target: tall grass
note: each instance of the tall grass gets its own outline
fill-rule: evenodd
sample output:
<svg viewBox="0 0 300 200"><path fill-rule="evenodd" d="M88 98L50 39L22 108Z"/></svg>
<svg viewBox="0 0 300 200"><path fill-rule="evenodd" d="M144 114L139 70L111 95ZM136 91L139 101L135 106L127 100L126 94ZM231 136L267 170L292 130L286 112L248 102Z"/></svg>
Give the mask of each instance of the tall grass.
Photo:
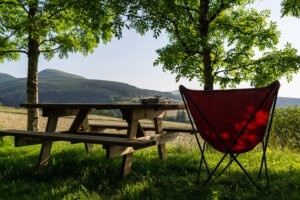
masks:
<svg viewBox="0 0 300 200"><path fill-rule="evenodd" d="M122 158L106 159L104 151L100 145L96 146L94 152L90 154L86 154L82 144L70 144L66 142L58 142L54 144L49 165L41 171L36 171L36 164L39 152L40 145L15 148L11 137L5 137L1 143L0 154L0 199L275 199L299 199L300 193L300 153L272 149L268 150L268 161L271 183L269 191L264 186L260 191L255 188L236 165L232 166L223 176L216 178L206 186L195 184L199 162L199 150L193 146L183 145L171 145L167 146L168 157L164 162L158 158L156 147L136 151L132 168L132 173L124 179L119 179L119 172ZM252 176L258 173L260 158L258 150L240 158ZM217 153L209 152L208 158L209 164L215 164L221 156ZM264 181L259 182L264 185Z"/></svg>
<svg viewBox="0 0 300 200"><path fill-rule="evenodd" d="M261 190L257 190L242 172L238 166L234 165L223 175L219 177L214 177L213 181L204 186L195 183L200 159L200 154L194 143L194 139L189 137L181 137L179 142L167 144L167 160L163 161L159 159L156 147L139 150L134 153L134 158L131 175L123 179L119 178L121 158L105 159L105 152L100 145L96 145L93 153L86 154L82 144L72 144L65 142L54 142L49 165L41 171L37 171L37 162L41 145L22 147L16 148L12 137L0 138L0 199L61 199L65 200L82 199L200 199L272 199L276 200L289 199L300 199L300 168L299 137L300 117L299 106L285 109L278 109L275 113L270 143L267 153L270 182L270 189L266 188L264 179L258 181L262 186ZM0 112L0 129L7 129L14 128L23 129L26 125L26 113L22 110L13 109ZM238 158L255 179L258 172L261 155L259 149ZM220 155L210 150L207 155L207 160L211 167L219 161ZM58 128L64 130L71 120L67 118L62 120ZM201 182L202 184L206 174L201 174ZM45 119L42 119L42 126L45 126Z"/></svg>

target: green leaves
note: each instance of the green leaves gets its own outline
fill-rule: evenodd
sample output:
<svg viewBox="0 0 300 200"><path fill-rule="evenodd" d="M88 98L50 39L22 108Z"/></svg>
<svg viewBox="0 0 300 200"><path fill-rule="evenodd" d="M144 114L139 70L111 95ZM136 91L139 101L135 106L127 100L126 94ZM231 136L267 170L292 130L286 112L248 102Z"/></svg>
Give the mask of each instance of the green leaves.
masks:
<svg viewBox="0 0 300 200"><path fill-rule="evenodd" d="M275 22L269 22L270 11L266 10L259 12L253 9L246 8L246 5L253 2L249 0L232 1L184 0L179 0L151 1L139 0L135 5L135 16L131 14L131 27L133 27L142 34L150 29L155 31L154 38L159 35L157 30L164 30L168 35L170 43L157 51L158 57L153 65L162 65L163 69L175 74L177 80L182 78L195 79L207 89L213 89L213 84L218 84L222 87L232 86L233 87L243 81L250 82L254 85L266 85L274 80L283 77L289 78L291 74L298 71L300 63L297 55L297 51L289 45L280 50L276 49L280 35Z"/></svg>
<svg viewBox="0 0 300 200"><path fill-rule="evenodd" d="M291 47L291 44L286 44L285 48L281 50L272 50L274 51L264 53L254 66L254 75L252 80L251 81L252 85L259 86L263 86L267 82L271 82L271 81L276 79L285 77L286 79L290 81L291 79L291 75L298 72L299 70L300 56L296 55L297 51L297 50Z"/></svg>
<svg viewBox="0 0 300 200"><path fill-rule="evenodd" d="M2 0L0 3L0 62L6 60L15 60L19 58L20 53L24 53L28 55L27 99L27 103L38 103L38 64L39 56L42 55L48 60L52 58L56 53L61 58L68 56L68 53L80 52L86 55L91 52L97 47L100 42L106 43L111 40L113 36L121 37L121 29L124 25L121 19L121 14L124 10L124 6L117 6L116 1L104 0L24 0ZM38 130L38 109L28 112L28 130Z"/></svg>
<svg viewBox="0 0 300 200"><path fill-rule="evenodd" d="M120 20L120 15L114 6L107 1L103 0L99 1L90 1L72 0L64 1L60 0L32 1L22 1L10 0L10 1L0 1L0 39L1 43L0 50L1 59L16 59L19 57L11 55L12 51L14 54L23 53L28 53L28 37L35 35L39 42L39 49L46 59L51 59L57 52L60 57L67 57L69 52L79 52L86 54L92 52L94 48L98 46L99 42L105 43L111 40L115 36L121 37L120 27L124 26ZM33 14L33 9L37 10Z"/></svg>
<svg viewBox="0 0 300 200"><path fill-rule="evenodd" d="M282 0L281 4L282 8L281 10L282 14L282 16L289 16L300 17L300 4L298 0Z"/></svg>

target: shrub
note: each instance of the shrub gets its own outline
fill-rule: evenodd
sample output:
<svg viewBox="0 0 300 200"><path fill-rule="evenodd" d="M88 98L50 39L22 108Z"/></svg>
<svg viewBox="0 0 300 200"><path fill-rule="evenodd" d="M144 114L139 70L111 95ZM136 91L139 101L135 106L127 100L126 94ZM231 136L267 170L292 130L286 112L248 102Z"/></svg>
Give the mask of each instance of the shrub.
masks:
<svg viewBox="0 0 300 200"><path fill-rule="evenodd" d="M293 150L300 151L300 107L296 106L292 107L282 108L276 108L274 115L271 133L270 144L272 146L283 149L286 148Z"/></svg>

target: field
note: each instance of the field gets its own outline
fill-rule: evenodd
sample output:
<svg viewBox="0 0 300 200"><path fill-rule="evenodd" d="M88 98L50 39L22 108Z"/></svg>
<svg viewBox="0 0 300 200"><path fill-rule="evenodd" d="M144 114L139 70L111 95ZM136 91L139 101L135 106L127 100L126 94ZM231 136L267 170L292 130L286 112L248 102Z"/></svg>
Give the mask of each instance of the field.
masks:
<svg viewBox="0 0 300 200"><path fill-rule="evenodd" d="M99 144L92 153L86 155L83 144L72 144L65 142L54 143L49 166L38 172L36 168L40 145L15 148L13 138L5 137L0 140L0 199L276 199L300 199L300 153L285 149L268 148L268 164L271 182L269 190L265 186L265 181L259 181L263 189L257 190L248 180L238 166L234 165L222 176L205 186L195 183L199 162L199 152L190 134L181 135L180 139L167 146L167 161L162 161L158 158L156 146L134 152L134 160L131 174L124 179L119 179L119 169L121 162L121 158L105 159L105 152ZM1 107L0 112L0 129L26 129L26 110ZM253 152L239 157L251 175L255 176L258 171L261 157L259 148ZM96 123L124 123L121 119L99 116L91 116L90 120ZM58 130L65 130L70 123L71 118L64 118L58 126ZM216 163L221 156L211 151L208 155L210 164ZM45 126L46 120L41 118L40 125L41 131ZM184 124L164 122L174 126L189 126ZM145 120L141 123L151 123Z"/></svg>

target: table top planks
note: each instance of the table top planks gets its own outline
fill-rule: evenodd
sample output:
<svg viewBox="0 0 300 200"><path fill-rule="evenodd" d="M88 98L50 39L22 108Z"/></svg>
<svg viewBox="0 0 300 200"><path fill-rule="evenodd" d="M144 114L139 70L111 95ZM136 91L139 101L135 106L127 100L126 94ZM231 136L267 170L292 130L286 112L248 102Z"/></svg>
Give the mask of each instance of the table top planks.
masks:
<svg viewBox="0 0 300 200"><path fill-rule="evenodd" d="M127 104L107 103L40 103L36 104L20 104L20 107L29 108L53 109L90 109L92 108L101 110L102 109L143 109L172 110L185 109L185 108L184 104L177 104L173 103L167 104L159 104L161 103L155 104Z"/></svg>

